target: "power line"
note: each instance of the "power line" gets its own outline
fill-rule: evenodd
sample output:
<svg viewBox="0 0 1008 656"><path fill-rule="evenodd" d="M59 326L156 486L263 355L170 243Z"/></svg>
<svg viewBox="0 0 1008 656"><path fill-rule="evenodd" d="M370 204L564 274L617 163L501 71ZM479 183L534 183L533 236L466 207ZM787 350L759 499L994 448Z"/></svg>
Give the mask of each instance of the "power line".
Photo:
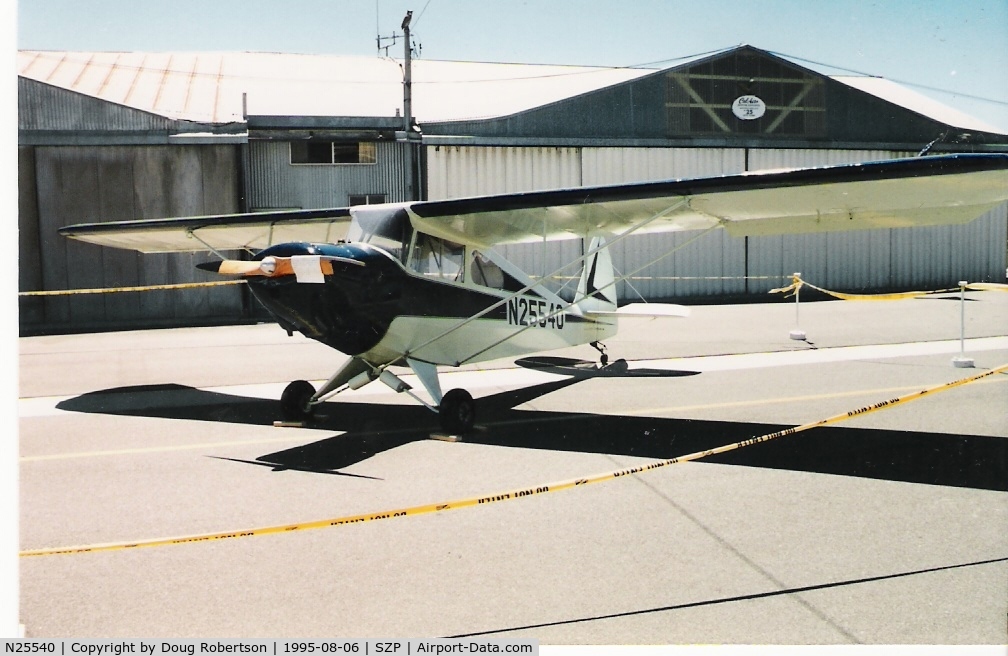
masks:
<svg viewBox="0 0 1008 656"><path fill-rule="evenodd" d="M980 96L903 80L876 75L860 71L783 53L767 51L776 56L819 66L823 66L837 70L861 76L888 80L902 85L941 93L954 95L965 98L987 102L1000 105L1008 105L1008 100L1003 100Z"/></svg>
<svg viewBox="0 0 1008 656"><path fill-rule="evenodd" d="M689 60L702 58L708 56L729 51L736 46L729 46L727 47L719 48L699 53L677 57L624 66L616 67L619 68L652 68L660 65Z"/></svg>
<svg viewBox="0 0 1008 656"><path fill-rule="evenodd" d="M622 70L651 68L655 66L705 57L730 50L732 48L721 48L696 54L617 67L580 67L576 70L544 74L508 77L441 81L413 80L416 85L473 84L571 77L577 75L589 75ZM37 51L34 59L58 60L57 67L65 62L85 66L98 66L149 74L184 76L189 79L204 78L220 80L222 76L220 72L196 71L194 67L188 70L128 64L117 61L98 61L53 51ZM906 86L1004 106L1008 106L1008 100L996 99L877 75L779 52L766 51L775 56L871 78L884 79ZM294 80L286 76L257 75L224 73L223 77L238 80L248 80L281 81L303 83L332 83L362 85L379 85L388 83L378 80L352 80L333 78L299 78ZM520 64L532 67L551 66L544 64ZM312 57L328 57L333 55L304 55ZM566 65L551 65L559 67Z"/></svg>
<svg viewBox="0 0 1008 656"><path fill-rule="evenodd" d="M424 13L430 4L431 0L427 0L427 1L412 25L414 29L417 25L424 14Z"/></svg>
<svg viewBox="0 0 1008 656"><path fill-rule="evenodd" d="M183 76L188 79L217 79L276 81L299 83L331 83L365 85L384 85L390 82L372 79L349 79L314 77L300 77L294 78L288 75L270 75L212 71L196 71L195 66L191 69L174 68L166 66L146 66L142 64L128 64L121 61L116 57L115 61L107 60L99 61L82 55L76 58L68 53L49 51L34 52L34 61L47 60L56 62L55 70L64 64L73 64L88 67L98 67L112 69L118 71L160 76L171 75ZM516 66L527 66L531 68L542 68L550 66L556 68L578 68L575 70L545 74L449 80L414 81L415 84L463 84L530 80L587 75L623 70L629 70L636 67L604 67L534 64L512 64ZM340 57L339 55L296 55L315 58ZM490 65L510 65L497 63L486 63ZM50 79L51 75L45 78L39 77L40 80ZM108 53L118 55L127 53ZM226 53L219 57L228 57ZM24 69L31 68L30 63Z"/></svg>

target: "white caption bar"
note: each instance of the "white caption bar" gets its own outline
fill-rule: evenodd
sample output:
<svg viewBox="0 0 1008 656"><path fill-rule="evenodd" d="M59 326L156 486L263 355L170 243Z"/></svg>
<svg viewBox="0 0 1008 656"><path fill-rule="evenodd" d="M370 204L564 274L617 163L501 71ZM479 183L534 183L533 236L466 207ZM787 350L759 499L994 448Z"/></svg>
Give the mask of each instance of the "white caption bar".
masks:
<svg viewBox="0 0 1008 656"><path fill-rule="evenodd" d="M483 638L362 640L334 638L330 640L157 640L150 639L134 640L4 640L3 654L35 654L41 656L123 656L127 654L150 656L170 656L174 655L203 656L226 654L262 654L272 656L296 656L332 654L356 656L388 655L395 656L439 656L447 654L511 654L539 656L539 640L529 639L493 640Z"/></svg>

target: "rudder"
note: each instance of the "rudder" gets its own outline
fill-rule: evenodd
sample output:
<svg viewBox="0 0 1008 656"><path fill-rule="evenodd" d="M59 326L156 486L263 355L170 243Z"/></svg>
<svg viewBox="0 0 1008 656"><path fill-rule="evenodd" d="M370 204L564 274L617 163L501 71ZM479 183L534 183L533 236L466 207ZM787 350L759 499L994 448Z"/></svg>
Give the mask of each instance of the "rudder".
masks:
<svg viewBox="0 0 1008 656"><path fill-rule="evenodd" d="M587 252L597 251L585 259L585 263L581 275L574 301L583 311L614 311L617 306L616 290L614 269L610 252L604 237L597 236L592 238Z"/></svg>

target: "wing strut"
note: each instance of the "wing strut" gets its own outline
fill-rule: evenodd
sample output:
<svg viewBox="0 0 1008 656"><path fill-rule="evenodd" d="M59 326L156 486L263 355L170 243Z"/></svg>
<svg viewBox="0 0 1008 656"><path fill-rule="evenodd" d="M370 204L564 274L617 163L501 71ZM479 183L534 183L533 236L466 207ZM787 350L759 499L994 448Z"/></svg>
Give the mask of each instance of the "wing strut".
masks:
<svg viewBox="0 0 1008 656"><path fill-rule="evenodd" d="M574 260L565 264L551 273L544 276L540 280L545 280L558 275L573 264L585 261L603 249L615 244L651 223L688 204L688 197L681 197L675 203L660 211L608 242L588 251ZM384 368L409 357L414 353L431 344L440 340L468 324L482 317L513 299L541 284L541 282L534 282L496 302L479 312L458 323L432 338L409 350L397 359L382 366ZM457 366L488 349L483 349L478 353L456 363ZM574 308L575 313L580 311L573 305L563 309L568 310ZM721 226L717 225L708 229L708 231ZM506 338L499 343L514 336L513 335ZM527 327L518 331L523 332Z"/></svg>
<svg viewBox="0 0 1008 656"><path fill-rule="evenodd" d="M721 225L715 225L694 236L676 247L671 249L644 265L635 269L632 271L619 277L599 290L608 288L635 275L642 270L669 256L688 245L696 241ZM528 325L519 328L514 332L486 347L476 352L461 360L458 364L463 364L506 341L513 338L531 328L535 326ZM547 315L545 319L547 321L551 318L555 317L568 308L562 308Z"/></svg>
<svg viewBox="0 0 1008 656"><path fill-rule="evenodd" d="M195 233L195 229L190 228L185 231L189 237L194 239L202 244L211 252L222 260L228 259L225 256Z"/></svg>

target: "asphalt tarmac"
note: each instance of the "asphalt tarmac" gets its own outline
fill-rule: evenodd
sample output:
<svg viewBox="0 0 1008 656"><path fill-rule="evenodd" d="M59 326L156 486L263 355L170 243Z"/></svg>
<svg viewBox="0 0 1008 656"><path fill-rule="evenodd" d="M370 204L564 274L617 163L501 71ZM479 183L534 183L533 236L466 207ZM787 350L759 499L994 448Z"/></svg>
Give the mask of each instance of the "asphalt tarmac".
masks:
<svg viewBox="0 0 1008 656"><path fill-rule="evenodd" d="M1002 374L919 400L722 455L548 494L382 521L182 545L20 558L20 619L29 638L532 637L544 644L1005 644L1008 587L1008 376ZM487 496L646 464L799 425L1008 364L1008 293L970 293L966 305L966 350L977 368L955 369L960 320L958 299L802 303L800 319L809 341L790 340L795 308L787 303L695 307L689 319L627 320L608 352L630 363L624 375L595 375L584 365L596 355L587 345L522 362L497 361L442 375L442 388L465 387L477 397L477 430L458 443L429 439L437 418L417 403L377 383L332 399L308 428L277 428L279 394L290 379L325 380L345 356L271 325L20 338L20 541L22 550L245 530Z"/></svg>

